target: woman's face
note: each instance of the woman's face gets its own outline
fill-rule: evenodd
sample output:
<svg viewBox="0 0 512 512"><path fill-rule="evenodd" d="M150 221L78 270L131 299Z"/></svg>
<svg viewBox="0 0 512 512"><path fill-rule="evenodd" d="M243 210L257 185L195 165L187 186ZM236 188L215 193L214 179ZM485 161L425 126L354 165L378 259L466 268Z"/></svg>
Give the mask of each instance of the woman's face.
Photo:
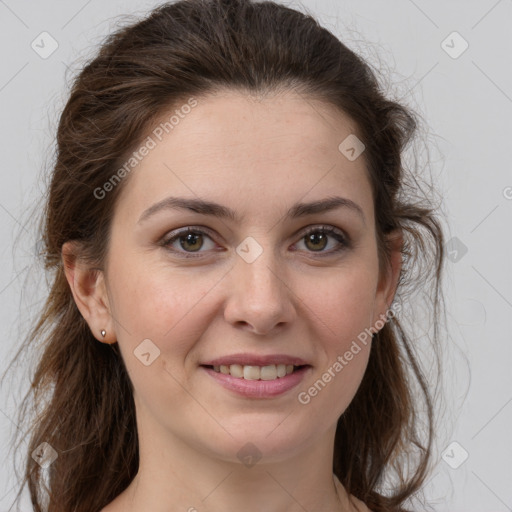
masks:
<svg viewBox="0 0 512 512"><path fill-rule="evenodd" d="M105 279L113 329L134 388L139 435L188 446L219 459L236 461L261 455L268 460L281 460L333 435L338 418L352 401L367 366L371 342L367 332L383 318L394 292L392 279L379 280L373 202L363 154L354 159L361 147L354 144L355 124L350 118L321 103L307 100L292 92L263 99L229 91L198 99L194 108L178 107L161 119L163 124L178 110L172 129L157 124L141 153L147 153L129 175L114 212ZM327 199L335 200L328 209L321 206Z"/></svg>

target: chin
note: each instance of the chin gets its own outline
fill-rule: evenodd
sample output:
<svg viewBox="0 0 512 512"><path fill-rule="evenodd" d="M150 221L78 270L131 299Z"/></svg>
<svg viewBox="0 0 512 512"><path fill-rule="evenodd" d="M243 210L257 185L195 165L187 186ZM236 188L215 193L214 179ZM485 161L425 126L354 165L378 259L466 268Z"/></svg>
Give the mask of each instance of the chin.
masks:
<svg viewBox="0 0 512 512"><path fill-rule="evenodd" d="M292 423L291 416L285 422L282 413L279 417L272 415L272 421L268 416L257 419L253 417L249 420L236 422L236 427L232 424L222 423L228 432L233 433L233 438L227 433L221 436L216 436L214 444L210 444L209 451L218 458L228 462L241 463L245 465L253 465L256 460L261 463L276 463L284 461L298 454L309 445L319 439L319 428L305 426L303 422Z"/></svg>

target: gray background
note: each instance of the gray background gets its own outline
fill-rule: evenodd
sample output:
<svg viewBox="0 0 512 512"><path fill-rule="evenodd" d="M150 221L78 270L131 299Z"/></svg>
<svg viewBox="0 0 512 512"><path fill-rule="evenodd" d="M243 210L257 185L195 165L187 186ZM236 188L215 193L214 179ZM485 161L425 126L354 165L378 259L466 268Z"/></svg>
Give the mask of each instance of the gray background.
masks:
<svg viewBox="0 0 512 512"><path fill-rule="evenodd" d="M512 176L510 161L512 101L511 38L512 0L451 1L401 0L306 0L287 4L313 14L347 44L381 69L394 94L421 112L425 121L428 154L437 185L444 198L447 235L449 255L446 289L449 335L446 339L445 373L447 404L436 446L438 463L426 487L426 496L437 512L469 512L512 511L512 444L510 440L512 413L512 345L511 341L512 294L511 256ZM46 285L39 264L34 261L35 228L33 210L38 207L44 184L39 173L51 159L52 138L60 110L66 101L67 82L78 65L95 52L96 46L114 27L118 15L141 14L159 2L128 0L48 0L41 2L22 0L0 0L0 72L1 150L0 225L2 237L0 279L1 371L5 368L43 297ZM21 389L26 390L29 364L21 366L12 385L2 388L0 407L0 448L3 460L10 455L12 434L16 428L16 405ZM15 479L10 458L0 467L0 511L10 509ZM30 45L46 30L59 46L49 58L42 58ZM465 452L470 456L456 468L452 467L460 463ZM465 40L469 46L461 55Z"/></svg>

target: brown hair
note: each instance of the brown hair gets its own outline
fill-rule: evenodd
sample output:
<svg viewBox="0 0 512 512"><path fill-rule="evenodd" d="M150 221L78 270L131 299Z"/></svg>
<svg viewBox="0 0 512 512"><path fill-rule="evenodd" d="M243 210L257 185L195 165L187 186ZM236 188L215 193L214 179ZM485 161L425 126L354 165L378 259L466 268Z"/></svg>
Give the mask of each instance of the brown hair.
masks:
<svg viewBox="0 0 512 512"><path fill-rule="evenodd" d="M22 349L39 340L43 350L19 419L30 418L30 442L25 460L23 489L27 483L36 512L48 505L52 512L97 512L107 505L129 485L138 470L138 443L132 387L117 345L98 344L75 304L61 264L61 248L67 240L80 240L83 259L101 270L107 252L114 205L128 176L101 200L95 199L94 190L104 185L134 148L138 146L160 116L185 98L204 95L217 89L235 89L259 93L289 89L339 108L354 119L366 148L365 155L374 198L380 265L386 264L389 250L384 236L397 227L404 229L403 264L397 296L402 300L412 288L432 283L431 304L436 327L442 300L439 287L443 262L443 233L433 207L423 200L406 194L416 185L406 171L402 154L417 129L417 117L407 107L385 98L371 67L310 16L269 1L229 0L184 0L159 6L145 19L116 31L105 40L98 53L76 76L58 124L56 157L41 225L46 270L52 275L51 292ZM427 379L420 367L411 339L396 314L375 336L366 373L355 397L337 423L333 470L349 493L364 501L373 512L403 511L404 502L419 491L429 471L434 423L434 407ZM59 453L46 476L30 454L44 441ZM390 474L399 477L390 490L383 485ZM426 417L423 431L418 428L420 412ZM28 412L28 404L34 404L38 414ZM407 463L408 457L417 459L415 465ZM435 326L434 350L439 336Z"/></svg>

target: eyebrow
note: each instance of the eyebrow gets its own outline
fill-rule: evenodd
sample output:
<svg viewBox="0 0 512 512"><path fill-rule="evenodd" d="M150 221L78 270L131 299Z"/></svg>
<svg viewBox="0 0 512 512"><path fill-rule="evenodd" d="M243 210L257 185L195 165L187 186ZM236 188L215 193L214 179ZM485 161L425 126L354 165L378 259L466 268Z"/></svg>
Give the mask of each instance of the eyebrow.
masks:
<svg viewBox="0 0 512 512"><path fill-rule="evenodd" d="M234 210L220 204L210 201L194 198L168 197L153 205L143 212L137 223L142 223L158 212L165 210L185 209L203 215L207 215L230 220L234 222L239 222L242 220ZM291 219L295 219L315 214L328 212L340 208L346 208L358 214L365 224L365 216L361 207L356 203L349 199L337 196L333 196L324 199L307 203L297 203L290 208L284 217Z"/></svg>

